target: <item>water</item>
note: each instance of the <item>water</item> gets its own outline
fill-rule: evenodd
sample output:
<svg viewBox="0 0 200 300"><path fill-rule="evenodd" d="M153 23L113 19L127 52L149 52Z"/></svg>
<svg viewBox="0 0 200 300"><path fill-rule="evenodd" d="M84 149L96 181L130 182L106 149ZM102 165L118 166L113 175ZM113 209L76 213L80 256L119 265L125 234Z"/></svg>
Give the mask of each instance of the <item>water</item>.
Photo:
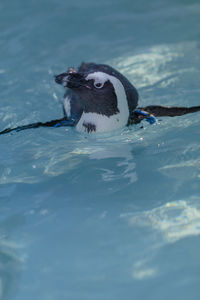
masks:
<svg viewBox="0 0 200 300"><path fill-rule="evenodd" d="M43 128L2 136L0 141L0 299L77 300L102 300L141 299L146 300L199 299L200 269L200 150L199 137L200 119L198 113L175 118L163 118L157 125L132 126L109 134L89 136L81 134L70 128ZM65 71L68 66L78 66L82 60L107 63L118 69L132 81L139 90L142 105L153 104L182 105L199 105L200 55L200 4L198 0L137 0L65 1L48 0L36 1L8 1L2 0L0 4L0 53L1 57L0 72L0 128L59 118L62 114L60 103L63 93L62 88L54 83L52 75Z"/></svg>

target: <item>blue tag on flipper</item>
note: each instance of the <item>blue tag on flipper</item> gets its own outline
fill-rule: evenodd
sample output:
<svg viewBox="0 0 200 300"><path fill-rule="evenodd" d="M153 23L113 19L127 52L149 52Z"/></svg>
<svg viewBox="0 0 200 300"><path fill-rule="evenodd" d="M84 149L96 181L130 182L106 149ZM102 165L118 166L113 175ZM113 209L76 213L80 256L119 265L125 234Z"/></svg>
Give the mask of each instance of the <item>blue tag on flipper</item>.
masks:
<svg viewBox="0 0 200 300"><path fill-rule="evenodd" d="M53 126L56 128L61 126L61 124L59 123L57 123Z"/></svg>
<svg viewBox="0 0 200 300"><path fill-rule="evenodd" d="M151 124L157 123L156 122L156 118L152 115L150 115L150 116L146 118L147 119L145 120Z"/></svg>
<svg viewBox="0 0 200 300"><path fill-rule="evenodd" d="M133 111L135 112L139 115L143 116L146 121L150 124L152 124L156 123L156 119L153 115L148 113L149 112L143 111L138 109L138 110Z"/></svg>

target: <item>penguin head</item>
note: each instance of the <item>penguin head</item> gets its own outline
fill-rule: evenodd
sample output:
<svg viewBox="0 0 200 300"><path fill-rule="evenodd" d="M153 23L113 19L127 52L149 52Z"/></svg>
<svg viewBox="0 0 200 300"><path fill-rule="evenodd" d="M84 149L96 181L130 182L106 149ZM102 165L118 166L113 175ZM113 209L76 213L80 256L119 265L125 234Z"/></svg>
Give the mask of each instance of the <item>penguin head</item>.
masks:
<svg viewBox="0 0 200 300"><path fill-rule="evenodd" d="M128 109L128 105L124 88L121 82L115 77L104 72L96 71L89 73L85 73L77 72L71 69L70 68L70 72L63 73L55 77L56 82L63 85L63 86L71 89L78 94L84 112L89 113L95 113L107 116L108 117L121 112L119 105L123 100L123 108L121 107L122 112L124 110L124 106Z"/></svg>
<svg viewBox="0 0 200 300"><path fill-rule="evenodd" d="M137 92L133 86L128 81L125 77L114 69L106 65L101 65L90 63L83 63L77 71L71 68L66 72L56 76L55 79L56 83L63 85L66 88L68 88L78 95L84 114L94 114L95 114L97 120L99 120L101 116L101 122L107 121L106 117L111 119L106 123L116 123L112 127L118 128L127 125L130 112L136 107L138 99L134 99L134 104L130 97L132 88L137 96L138 96ZM95 117L93 115L92 120L95 124ZM102 118L103 115L106 118Z"/></svg>

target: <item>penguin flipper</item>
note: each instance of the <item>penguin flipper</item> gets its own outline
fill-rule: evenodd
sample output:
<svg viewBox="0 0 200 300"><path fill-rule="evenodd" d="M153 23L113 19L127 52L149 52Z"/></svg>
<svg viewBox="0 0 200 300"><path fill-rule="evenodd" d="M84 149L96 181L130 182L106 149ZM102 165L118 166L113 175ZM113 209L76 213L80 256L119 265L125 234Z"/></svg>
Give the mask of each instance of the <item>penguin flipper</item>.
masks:
<svg viewBox="0 0 200 300"><path fill-rule="evenodd" d="M155 123L155 117L163 117L167 116L170 117L181 116L185 114L194 113L200 111L200 106L186 107L169 107L165 106L151 105L152 106L140 107L138 108L132 112L129 118L127 126L128 125L141 123L140 122L145 119L151 124Z"/></svg>
<svg viewBox="0 0 200 300"><path fill-rule="evenodd" d="M55 127L67 126L74 127L76 125L73 121L69 120L64 117L64 118L49 121L42 123L44 122L39 122L33 123L26 125L20 126L13 128L7 128L0 132L0 135L12 132L13 131L17 132L20 131L27 129L29 129L41 127Z"/></svg>
<svg viewBox="0 0 200 300"><path fill-rule="evenodd" d="M180 116L186 114L192 113L200 111L200 106L184 107L173 107L154 105L150 105L152 106L141 107L143 108L137 108L139 109L148 112L148 113L153 115L156 117L168 116L171 117Z"/></svg>

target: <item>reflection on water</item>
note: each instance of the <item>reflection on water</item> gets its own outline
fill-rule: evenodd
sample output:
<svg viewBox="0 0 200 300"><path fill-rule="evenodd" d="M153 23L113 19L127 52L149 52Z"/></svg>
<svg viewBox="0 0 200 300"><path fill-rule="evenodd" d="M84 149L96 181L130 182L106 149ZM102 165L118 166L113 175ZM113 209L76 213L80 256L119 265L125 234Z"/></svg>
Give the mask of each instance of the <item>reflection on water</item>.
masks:
<svg viewBox="0 0 200 300"><path fill-rule="evenodd" d="M144 226L150 228L155 233L159 235L159 244L162 238L163 243L170 243L175 242L183 238L191 236L200 234L200 207L199 198L194 197L189 200L181 200L167 203L159 207L153 209L149 211L145 211L141 213L133 214L121 215L127 219L130 226Z"/></svg>
<svg viewBox="0 0 200 300"><path fill-rule="evenodd" d="M133 147L132 143L125 143L122 140L122 144L118 143L112 144L114 143L107 144L106 147L102 145L96 146L96 148L94 144L91 148L76 149L71 153L76 154L88 155L89 159L96 160L103 160L117 158L118 160L113 164L115 165L107 169L105 163L101 169L102 173L102 177L103 181L110 181L119 180L125 177L129 183L134 183L137 179L137 175L135 171L135 163L133 160L132 147ZM119 167L121 170L121 172L118 171ZM128 138L123 137L123 140Z"/></svg>
<svg viewBox="0 0 200 300"><path fill-rule="evenodd" d="M42 144L42 138L38 137L38 145L36 145L30 140L22 155L19 150L19 145L16 145L16 149L10 149L6 151L6 155L12 158L12 159L8 160L5 166L1 166L0 184L4 184L12 182L25 183L35 183L48 178L68 173L82 167L87 159L94 160L102 160L118 158L116 166L124 170L115 176L115 164L112 169L108 169L102 164L102 171L104 180L108 181L121 176L128 179L131 183L136 180L136 175L134 171L135 166L135 162L133 162L132 148L134 143L143 144L142 132L136 128L124 128L124 129L117 131L113 134L103 134L92 136L77 134L74 130L69 133L71 135L62 142L63 136L60 130L60 140L49 140ZM17 153L17 159L14 165L13 158ZM49 138L54 134L51 131Z"/></svg>
<svg viewBox="0 0 200 300"><path fill-rule="evenodd" d="M157 271L155 267L149 267L145 265L148 264L148 260L142 259L133 264L132 270L132 274L131 274L133 279L137 280L141 280L155 277L157 275Z"/></svg>
<svg viewBox="0 0 200 300"><path fill-rule="evenodd" d="M179 54L175 48L176 47L170 47L167 45L162 45L160 46L154 46L150 48L147 52L139 53L135 55L131 56L118 58L114 62L120 70L134 78L134 82L137 87L140 88L159 83L165 80L165 82L171 80L175 79L175 75L177 74L177 70L173 71L166 67L172 60L179 56Z"/></svg>
<svg viewBox="0 0 200 300"><path fill-rule="evenodd" d="M130 228L132 228L134 233L138 228L141 235L140 239L145 246L144 246L140 254L133 260L132 269L132 278L135 280L144 280L158 276L164 271L160 269L160 264L159 262L162 251L166 254L163 255L169 259L167 249L173 249L174 247L169 248L168 246L179 242L184 239L200 235L200 206L199 197L191 197L190 199L186 200L173 201L157 207L151 210L132 213L121 214L121 218L127 221ZM176 245L177 249L181 249L179 245ZM171 267L171 261L168 261L169 266ZM188 240L186 244L191 243ZM143 241L144 237L146 241ZM163 262L162 260L163 268L164 266Z"/></svg>
<svg viewBox="0 0 200 300"><path fill-rule="evenodd" d="M197 177L200 178L200 160L199 158L195 160L193 160L183 161L176 164L165 165L165 166L159 169L160 172L170 177L175 178L182 181L187 181Z"/></svg>
<svg viewBox="0 0 200 300"><path fill-rule="evenodd" d="M149 48L145 50L143 49L138 53L123 56L113 60L113 64L120 70L131 78L137 88L144 88L155 85L161 84L162 88L164 88L173 84L185 73L187 74L191 72L198 71L198 68L195 66L188 68L187 61L190 57L190 53L196 49L198 52L198 42L185 42L183 43L175 44L171 44L156 45ZM174 67L174 64L180 64L180 68Z"/></svg>

